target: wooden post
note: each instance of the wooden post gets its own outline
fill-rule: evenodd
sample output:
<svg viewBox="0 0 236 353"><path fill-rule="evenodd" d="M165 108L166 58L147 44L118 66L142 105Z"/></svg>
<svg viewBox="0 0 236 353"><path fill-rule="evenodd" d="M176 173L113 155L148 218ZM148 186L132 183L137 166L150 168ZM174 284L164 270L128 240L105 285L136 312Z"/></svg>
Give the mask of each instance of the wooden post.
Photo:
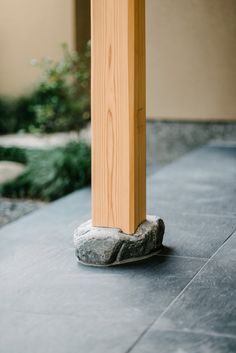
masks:
<svg viewBox="0 0 236 353"><path fill-rule="evenodd" d="M133 234L137 228L146 218L146 131L145 86L145 0L91 0L92 71L92 83L91 91L92 101L92 222L94 226L119 228L127 234Z"/></svg>

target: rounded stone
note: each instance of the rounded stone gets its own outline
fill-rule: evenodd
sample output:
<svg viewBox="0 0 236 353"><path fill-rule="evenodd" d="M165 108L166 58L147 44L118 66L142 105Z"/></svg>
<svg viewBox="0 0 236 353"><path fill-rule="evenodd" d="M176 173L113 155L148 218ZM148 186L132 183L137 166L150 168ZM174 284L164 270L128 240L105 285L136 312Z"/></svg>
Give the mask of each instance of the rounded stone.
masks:
<svg viewBox="0 0 236 353"><path fill-rule="evenodd" d="M118 265L124 263L138 261L147 258L156 254L161 251L163 237L165 228L163 220L155 216L147 216L147 220L141 223L134 234L130 235L124 233L117 228L93 227L90 220L80 225L75 231L74 236L74 240L78 261L86 265L101 266L105 266Z"/></svg>

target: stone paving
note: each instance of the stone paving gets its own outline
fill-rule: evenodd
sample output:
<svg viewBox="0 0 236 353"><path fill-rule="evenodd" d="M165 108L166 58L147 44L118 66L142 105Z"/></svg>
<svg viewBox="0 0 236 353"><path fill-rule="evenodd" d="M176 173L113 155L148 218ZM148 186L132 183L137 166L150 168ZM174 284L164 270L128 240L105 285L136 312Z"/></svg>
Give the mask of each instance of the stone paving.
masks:
<svg viewBox="0 0 236 353"><path fill-rule="evenodd" d="M236 345L236 303L235 299L236 281L235 261L236 243L236 145L220 143L199 149L163 168L148 178L148 213L162 217L166 222L165 247L161 254L145 262L110 268L94 268L81 265L76 262L73 243L73 230L90 217L90 189L83 189L51 204L4 227L0 231L0 353L7 353L135 353L234 353Z"/></svg>

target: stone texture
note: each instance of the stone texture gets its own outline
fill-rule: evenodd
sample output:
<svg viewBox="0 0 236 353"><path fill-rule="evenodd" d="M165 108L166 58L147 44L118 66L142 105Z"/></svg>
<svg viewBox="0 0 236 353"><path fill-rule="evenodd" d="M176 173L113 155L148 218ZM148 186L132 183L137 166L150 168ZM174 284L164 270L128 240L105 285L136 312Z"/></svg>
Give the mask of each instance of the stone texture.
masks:
<svg viewBox="0 0 236 353"><path fill-rule="evenodd" d="M236 272L235 270L236 260L235 256L236 252L236 231L228 239L210 259L195 277L193 282L187 287L175 302L156 323L153 327L154 330L167 330L184 331L188 330L207 333L213 333L216 335L224 335L234 337L236 345L236 303L235 299L236 287Z"/></svg>
<svg viewBox="0 0 236 353"><path fill-rule="evenodd" d="M155 331L151 329L145 337L146 338L142 340L132 349L132 353L155 353L159 352L164 353L235 353L235 347L236 339L232 337L210 334L207 332L197 332L185 331L181 332L177 331Z"/></svg>
<svg viewBox="0 0 236 353"><path fill-rule="evenodd" d="M179 158L194 149L207 143L211 140L221 140L220 144L222 145L222 141L236 141L236 124L233 122L228 122L224 123L220 122L201 122L161 121L154 119L147 119L147 163L149 170L151 166L153 169L158 168L160 171L160 166L163 166Z"/></svg>
<svg viewBox="0 0 236 353"><path fill-rule="evenodd" d="M78 261L84 264L99 266L106 266L122 264L123 263L137 261L152 256L161 250L163 236L165 227L163 220L155 216L147 216L147 220L141 224L133 235L127 235L117 228L92 227L91 220L84 223L77 228L74 235L74 241L76 249L76 254Z"/></svg>
<svg viewBox="0 0 236 353"><path fill-rule="evenodd" d="M40 201L25 199L26 200L18 199L6 198L0 197L0 228L8 223L13 221L30 213L31 212L36 210L46 205L47 204L41 201Z"/></svg>

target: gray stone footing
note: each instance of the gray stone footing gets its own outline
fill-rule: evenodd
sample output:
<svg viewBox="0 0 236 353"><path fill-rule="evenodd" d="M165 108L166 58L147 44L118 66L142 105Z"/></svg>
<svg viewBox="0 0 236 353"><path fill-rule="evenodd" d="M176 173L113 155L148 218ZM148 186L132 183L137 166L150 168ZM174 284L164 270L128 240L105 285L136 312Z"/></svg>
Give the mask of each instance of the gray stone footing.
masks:
<svg viewBox="0 0 236 353"><path fill-rule="evenodd" d="M147 216L147 219L139 226L134 234L130 235L123 233L120 229L116 228L93 227L90 220L80 225L75 231L74 236L74 240L78 261L86 265L101 266L107 266L118 265L124 263L138 261L152 256L160 252L165 228L163 220L155 216Z"/></svg>

